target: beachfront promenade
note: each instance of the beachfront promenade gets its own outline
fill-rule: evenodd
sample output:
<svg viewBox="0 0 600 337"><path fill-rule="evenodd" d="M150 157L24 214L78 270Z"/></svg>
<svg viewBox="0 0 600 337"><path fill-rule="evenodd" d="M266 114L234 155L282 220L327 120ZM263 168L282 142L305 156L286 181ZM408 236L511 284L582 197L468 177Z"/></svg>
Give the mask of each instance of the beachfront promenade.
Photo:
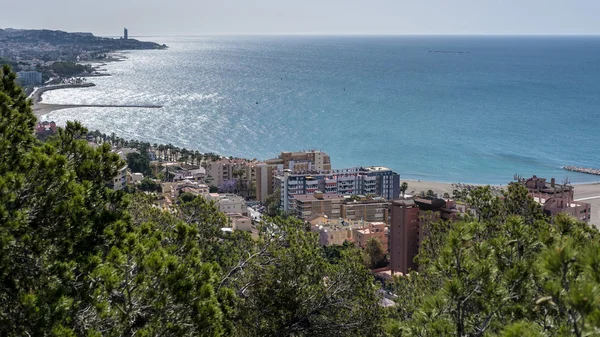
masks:
<svg viewBox="0 0 600 337"><path fill-rule="evenodd" d="M71 88L83 88L96 86L92 83L82 83L80 84L63 84L44 87L37 88L29 97L33 102L33 111L36 116L41 116L57 110L72 108L92 107L103 108L109 107L110 108L162 108L162 105L149 105L127 104L54 104L42 103L42 94L47 91Z"/></svg>

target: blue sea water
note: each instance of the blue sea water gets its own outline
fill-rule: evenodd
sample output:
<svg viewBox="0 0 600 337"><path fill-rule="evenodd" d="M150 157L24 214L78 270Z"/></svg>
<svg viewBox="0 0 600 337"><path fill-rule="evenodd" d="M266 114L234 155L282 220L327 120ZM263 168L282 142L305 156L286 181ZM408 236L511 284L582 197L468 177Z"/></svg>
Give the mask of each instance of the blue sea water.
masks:
<svg viewBox="0 0 600 337"><path fill-rule="evenodd" d="M385 165L399 172L402 178L452 182L487 183L507 183L517 173L526 176L534 174L560 180L568 176L572 182L598 181L600 177L562 171L563 164L600 168L600 37L453 37L393 36L371 37L260 36L195 37L145 38L170 46L168 50L127 52L127 61L110 63L103 67L113 76L91 79L97 86L92 88L59 90L43 94L46 103L149 104L165 105L162 109L116 108L81 108L56 111L43 117L63 123L67 120L80 120L90 128L131 138L242 157L264 159L276 156L281 150L320 149L331 154L333 166L338 168L365 165Z"/></svg>

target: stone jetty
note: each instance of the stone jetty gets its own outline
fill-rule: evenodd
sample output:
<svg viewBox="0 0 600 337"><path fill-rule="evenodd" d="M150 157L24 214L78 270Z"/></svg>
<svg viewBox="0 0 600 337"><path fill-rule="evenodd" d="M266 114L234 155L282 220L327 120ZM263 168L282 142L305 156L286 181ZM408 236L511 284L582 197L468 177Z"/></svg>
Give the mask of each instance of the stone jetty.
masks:
<svg viewBox="0 0 600 337"><path fill-rule="evenodd" d="M596 175L600 175L600 169L589 168L583 167L569 166L565 166L561 168L568 171L570 171Z"/></svg>

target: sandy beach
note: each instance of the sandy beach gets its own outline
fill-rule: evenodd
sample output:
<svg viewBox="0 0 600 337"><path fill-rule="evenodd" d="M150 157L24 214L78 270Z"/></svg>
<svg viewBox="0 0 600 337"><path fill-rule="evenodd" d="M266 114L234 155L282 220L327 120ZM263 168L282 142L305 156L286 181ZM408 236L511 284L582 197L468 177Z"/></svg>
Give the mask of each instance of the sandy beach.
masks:
<svg viewBox="0 0 600 337"><path fill-rule="evenodd" d="M442 196L445 192L451 195L456 188L452 183L435 182L418 180L401 180L401 183L405 181L408 185L408 188L405 194L417 194L431 190L435 193ZM477 186L484 186L486 185L474 184L467 184L474 187ZM500 186L498 185L490 185L493 186Z"/></svg>

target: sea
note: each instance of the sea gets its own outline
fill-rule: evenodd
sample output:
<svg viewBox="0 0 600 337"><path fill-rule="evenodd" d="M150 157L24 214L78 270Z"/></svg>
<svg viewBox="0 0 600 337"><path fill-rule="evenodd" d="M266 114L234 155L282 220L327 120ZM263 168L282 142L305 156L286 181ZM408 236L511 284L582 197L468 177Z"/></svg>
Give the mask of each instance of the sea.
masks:
<svg viewBox="0 0 600 337"><path fill-rule="evenodd" d="M204 36L200 37L144 37L138 39L167 44L169 49L124 52L125 61L108 63L100 67L113 76L89 78L96 87L50 91L44 94L44 103L89 104L163 105L160 109L128 108L77 108L56 111L42 117L62 124L69 120L79 120L90 129L126 138L166 144L229 156L263 159L275 157L282 151L317 149L329 153L334 168L380 165L390 167L406 179L450 182L504 184L511 181L516 174L526 177L534 175L575 183L599 181L600 177L561 170L566 165L600 168L600 37L417 36Z"/></svg>

